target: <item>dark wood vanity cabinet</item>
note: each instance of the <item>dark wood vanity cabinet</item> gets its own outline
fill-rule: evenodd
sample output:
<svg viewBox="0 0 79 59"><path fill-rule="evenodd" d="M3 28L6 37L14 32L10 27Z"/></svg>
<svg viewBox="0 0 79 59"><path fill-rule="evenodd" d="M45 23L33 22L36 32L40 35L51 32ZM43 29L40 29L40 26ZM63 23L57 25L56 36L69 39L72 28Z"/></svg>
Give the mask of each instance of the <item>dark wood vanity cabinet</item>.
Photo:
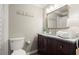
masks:
<svg viewBox="0 0 79 59"><path fill-rule="evenodd" d="M66 41L56 38L49 37L41 35L38 35L38 54L43 55L75 55L76 53L76 44L71 42Z"/></svg>

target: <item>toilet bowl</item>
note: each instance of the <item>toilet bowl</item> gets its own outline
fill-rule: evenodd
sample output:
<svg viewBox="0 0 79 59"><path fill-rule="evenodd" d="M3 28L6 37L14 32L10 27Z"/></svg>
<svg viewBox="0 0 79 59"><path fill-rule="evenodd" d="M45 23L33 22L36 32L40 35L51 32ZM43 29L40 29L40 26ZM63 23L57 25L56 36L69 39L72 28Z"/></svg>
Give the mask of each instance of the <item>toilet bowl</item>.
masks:
<svg viewBox="0 0 79 59"><path fill-rule="evenodd" d="M24 45L24 37L20 37L16 38L10 38L10 44L11 50L13 50L12 54L10 55L26 55L26 52L22 49Z"/></svg>

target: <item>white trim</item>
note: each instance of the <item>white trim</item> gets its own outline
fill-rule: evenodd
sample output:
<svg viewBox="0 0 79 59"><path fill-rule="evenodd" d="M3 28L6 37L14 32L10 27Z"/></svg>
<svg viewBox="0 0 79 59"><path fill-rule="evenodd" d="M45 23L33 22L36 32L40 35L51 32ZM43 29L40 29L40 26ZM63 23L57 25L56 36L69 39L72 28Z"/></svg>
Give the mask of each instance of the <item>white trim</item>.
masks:
<svg viewBox="0 0 79 59"><path fill-rule="evenodd" d="M28 55L30 55L36 53L38 50L37 49L30 52L25 53Z"/></svg>

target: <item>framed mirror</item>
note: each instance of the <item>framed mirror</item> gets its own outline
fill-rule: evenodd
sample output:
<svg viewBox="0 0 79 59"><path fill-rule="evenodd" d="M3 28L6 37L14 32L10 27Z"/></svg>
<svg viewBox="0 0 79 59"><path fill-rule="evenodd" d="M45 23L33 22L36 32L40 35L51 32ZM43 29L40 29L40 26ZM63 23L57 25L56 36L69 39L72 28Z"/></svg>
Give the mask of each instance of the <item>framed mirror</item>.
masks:
<svg viewBox="0 0 79 59"><path fill-rule="evenodd" d="M46 28L47 32L51 33L56 34L56 32L59 30L66 29L70 28L67 26L67 20L69 16L68 17L69 11L69 6L68 5L64 5L64 6L57 9L47 14L46 15Z"/></svg>

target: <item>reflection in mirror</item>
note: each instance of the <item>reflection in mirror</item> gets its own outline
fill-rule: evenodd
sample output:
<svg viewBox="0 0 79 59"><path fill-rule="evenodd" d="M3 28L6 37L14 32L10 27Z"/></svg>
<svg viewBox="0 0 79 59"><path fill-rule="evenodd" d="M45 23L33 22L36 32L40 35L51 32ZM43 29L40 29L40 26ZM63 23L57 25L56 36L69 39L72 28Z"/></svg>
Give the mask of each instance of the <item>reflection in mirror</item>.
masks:
<svg viewBox="0 0 79 59"><path fill-rule="evenodd" d="M67 23L68 15L69 11L67 10L69 9L68 6L69 5L65 5L59 8L55 8L55 10L52 9L54 8L50 8L54 11L52 11L46 14L46 29L44 29L47 33L52 34L54 34L55 35L57 31L65 29L68 29L70 27L67 27Z"/></svg>

